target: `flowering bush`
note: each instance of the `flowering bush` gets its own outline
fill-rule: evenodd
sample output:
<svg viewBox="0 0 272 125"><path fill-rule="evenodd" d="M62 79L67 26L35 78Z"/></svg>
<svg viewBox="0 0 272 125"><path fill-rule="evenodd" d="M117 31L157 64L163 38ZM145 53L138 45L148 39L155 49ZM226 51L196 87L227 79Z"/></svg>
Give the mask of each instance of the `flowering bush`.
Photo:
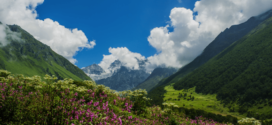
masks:
<svg viewBox="0 0 272 125"><path fill-rule="evenodd" d="M197 124L202 125L202 123L207 125L211 124L214 125L218 124L214 121L204 119L198 120L192 120L185 118L183 114L176 113L173 109L178 108L177 105L170 103L163 103L167 107L163 110L158 106L148 107L149 98L146 98L147 92L143 90L127 91L117 92L108 88L103 85L98 85L93 81L83 81L80 86L75 85L72 79L57 80L56 77L47 75L44 77L45 81L41 81L40 76L26 77L22 75L11 75L7 73L6 77L1 77L0 86L0 123L3 123L11 125L18 124L43 124L45 125L50 124L85 125L95 125L100 124L106 125L139 124L152 125L179 124L186 125Z"/></svg>
<svg viewBox="0 0 272 125"><path fill-rule="evenodd" d="M238 124L241 125L261 125L261 123L257 120L254 118L244 118L240 120L239 119Z"/></svg>

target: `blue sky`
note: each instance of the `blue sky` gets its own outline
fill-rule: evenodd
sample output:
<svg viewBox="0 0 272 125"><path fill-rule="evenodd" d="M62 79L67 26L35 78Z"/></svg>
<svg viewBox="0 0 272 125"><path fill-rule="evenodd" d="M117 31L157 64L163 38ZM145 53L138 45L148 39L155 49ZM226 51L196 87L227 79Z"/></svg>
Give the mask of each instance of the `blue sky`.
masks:
<svg viewBox="0 0 272 125"><path fill-rule="evenodd" d="M183 0L181 3L177 0L113 0L115 1L107 0L58 0L45 0L45 2L37 7L38 19L44 20L46 18L58 21L62 25L71 29L77 28L83 31L89 40L95 40L97 45L92 49L84 49L78 52L74 57L78 61L76 65L81 68L90 65L94 63L99 64L103 57L103 54L107 55L110 54L108 50L110 46L114 48L119 47L127 47L130 51L139 53L146 57L152 56L157 52L155 48L149 45L147 38L150 34L151 30L156 27L165 26L169 20L169 15L172 8L177 7L183 7L193 9L195 1L193 0Z"/></svg>
<svg viewBox="0 0 272 125"><path fill-rule="evenodd" d="M12 0L0 0L0 21L5 24L18 25L35 37L36 39L49 46L52 50L61 55L80 68L90 65L94 63L99 64L106 72L110 72L108 69L111 63L118 59L128 67L136 69L139 67L136 58L143 60L147 59L146 68L149 73L155 68L159 66L166 66L180 68L195 59L216 36L230 26L242 23L249 19L250 17L258 15L272 9L272 0L201 0L197 1L191 0L109 0ZM3 27L0 27L0 42L5 41Z"/></svg>

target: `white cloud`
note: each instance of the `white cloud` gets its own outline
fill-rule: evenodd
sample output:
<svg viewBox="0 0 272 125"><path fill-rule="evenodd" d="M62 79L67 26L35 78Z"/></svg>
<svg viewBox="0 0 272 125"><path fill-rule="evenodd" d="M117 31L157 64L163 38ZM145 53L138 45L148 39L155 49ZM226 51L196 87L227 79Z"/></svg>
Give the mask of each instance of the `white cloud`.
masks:
<svg viewBox="0 0 272 125"><path fill-rule="evenodd" d="M239 24L245 21L251 17L258 15L272 8L272 0L206 0L196 1L194 11L198 13L194 20L192 10L184 8L174 8L172 9L169 17L171 21L170 24L163 27L157 27L151 30L150 35L148 38L150 45L154 47L159 52L154 55L147 58L149 62L147 66L148 70L151 71L156 67L160 65L179 67L181 67L192 61L196 57L200 54L203 50L219 33L232 25ZM167 28L171 26L174 28L173 32L169 32Z"/></svg>
<svg viewBox="0 0 272 125"><path fill-rule="evenodd" d="M16 24L20 26L31 34L37 39L49 46L57 53L63 56L73 63L73 64L77 62L77 60L73 58L77 51L80 51L80 48L93 48L95 45L95 41L88 42L88 40L84 33L80 30L76 29L68 29L61 25L56 21L54 21L48 18L44 20L37 19L37 13L35 9L37 5L42 4L45 0L0 0L0 21L7 24Z"/></svg>
<svg viewBox="0 0 272 125"><path fill-rule="evenodd" d="M8 44L6 39L5 26L4 25L0 25L0 46L4 46Z"/></svg>
<svg viewBox="0 0 272 125"><path fill-rule="evenodd" d="M19 42L24 42L21 38L21 33L19 33L11 31L9 27L5 24L0 24L0 47L3 47L9 44L10 43L10 39L11 40Z"/></svg>
<svg viewBox="0 0 272 125"><path fill-rule="evenodd" d="M138 69L139 67L137 60L137 59L144 60L145 58L145 57L138 53L135 53L130 51L125 47L110 48L112 47L109 48L110 55L103 55L103 59L98 65L102 67L107 73L112 72L108 69L110 65L110 64L114 62L114 61L118 59L119 60L123 63L124 66L129 67L133 69Z"/></svg>

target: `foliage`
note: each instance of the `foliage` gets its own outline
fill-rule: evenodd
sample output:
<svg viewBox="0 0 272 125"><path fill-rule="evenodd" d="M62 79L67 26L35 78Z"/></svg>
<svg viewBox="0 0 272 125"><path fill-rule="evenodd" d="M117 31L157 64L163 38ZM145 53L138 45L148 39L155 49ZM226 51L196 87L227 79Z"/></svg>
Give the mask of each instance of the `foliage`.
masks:
<svg viewBox="0 0 272 125"><path fill-rule="evenodd" d="M215 124L215 121L207 120L191 120L187 118L174 106L170 109L166 108L163 110L157 106L148 107L147 103L150 99L146 97L147 92L143 90L127 91L117 92L102 85L97 85L92 81L75 82L74 80L67 78L63 80L57 80L57 77L53 76L45 75L43 82L39 76L25 77L22 75L17 75L11 74L5 78L3 78L0 84L0 123L12 125L17 124L75 124L133 124L164 124L168 125L173 124L183 124L181 123L190 124L192 123L197 124ZM75 85L80 83L80 86Z"/></svg>

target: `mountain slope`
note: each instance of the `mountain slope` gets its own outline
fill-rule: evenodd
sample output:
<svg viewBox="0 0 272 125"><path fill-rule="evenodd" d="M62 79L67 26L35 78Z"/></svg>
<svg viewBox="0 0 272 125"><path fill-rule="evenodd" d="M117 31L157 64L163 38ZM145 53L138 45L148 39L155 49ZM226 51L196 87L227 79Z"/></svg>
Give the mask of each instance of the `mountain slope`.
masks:
<svg viewBox="0 0 272 125"><path fill-rule="evenodd" d="M154 103L156 102L156 104L162 104L162 99L158 96L162 96L165 92L164 87L172 83L176 83L177 81L182 79L184 76L193 71L221 52L226 48L236 41L238 40L247 34L262 22L272 16L272 10L269 11L256 17L252 17L248 20L245 22L241 24L232 26L228 29L218 35L204 50L202 54L197 57L191 62L185 66L179 69L179 71L160 82L160 83L149 92L149 97L151 97L152 98Z"/></svg>
<svg viewBox="0 0 272 125"><path fill-rule="evenodd" d="M8 44L4 45L5 41L0 41L1 45L0 50L0 69L4 69L17 74L23 74L26 76L30 76L37 75L44 76L45 74L54 75L60 79L67 78L71 78L75 80L91 80L83 71L71 63L65 58L61 56L56 53L48 46L42 43L37 40L30 34L17 25L7 25L6 28L7 37L6 37ZM14 33L18 35L18 37L14 37Z"/></svg>
<svg viewBox="0 0 272 125"><path fill-rule="evenodd" d="M91 74L95 74L99 75L105 72L100 66L96 64L92 64L92 65L82 68L82 70L86 73Z"/></svg>
<svg viewBox="0 0 272 125"><path fill-rule="evenodd" d="M218 55L205 64L176 83L174 86L175 89L190 88L196 86L196 92L205 94L212 93L217 93L217 98L221 100L230 101L234 101L238 99L241 103L246 102L254 103L256 100L265 99L272 99L272 92L270 91L272 88L272 57L271 59L272 51L272 17L263 23L259 25L256 29L252 30L249 34L233 44Z"/></svg>
<svg viewBox="0 0 272 125"><path fill-rule="evenodd" d="M210 94L217 94L216 98L226 105L236 103L240 106L238 109L233 109L233 111L238 111L241 113L246 113L250 117L254 117L258 119L271 119L272 103L272 63L271 65L272 59L271 57L272 53L272 17L262 23L256 28L254 29L247 35L238 41L234 43L229 47L202 66L174 84L174 89L180 90L181 89L187 89L196 86L195 90L197 93ZM261 114L256 112L252 112L252 110L248 110L254 108L254 107L258 110L266 110ZM255 107L257 105L261 105L260 107ZM264 109L262 108L267 107Z"/></svg>
<svg viewBox="0 0 272 125"><path fill-rule="evenodd" d="M105 79L97 80L96 83L98 84L102 84L111 88L112 89L119 91L128 90L133 88L139 84L140 83L144 81L150 74L147 73L143 70L133 70L126 68L128 67L121 66L121 68L114 73L113 74L112 76Z"/></svg>
<svg viewBox="0 0 272 125"><path fill-rule="evenodd" d="M92 64L92 65L82 68L82 69L89 77L95 81L109 77L113 74L109 73L106 73L100 66L96 64Z"/></svg>
<svg viewBox="0 0 272 125"><path fill-rule="evenodd" d="M177 69L173 68L165 68L157 67L159 68L155 68L147 79L143 82L139 84L139 85L132 89L132 90L141 89L147 89L145 90L149 91L155 86L159 83L159 81L166 77L170 76L171 75L177 71Z"/></svg>

